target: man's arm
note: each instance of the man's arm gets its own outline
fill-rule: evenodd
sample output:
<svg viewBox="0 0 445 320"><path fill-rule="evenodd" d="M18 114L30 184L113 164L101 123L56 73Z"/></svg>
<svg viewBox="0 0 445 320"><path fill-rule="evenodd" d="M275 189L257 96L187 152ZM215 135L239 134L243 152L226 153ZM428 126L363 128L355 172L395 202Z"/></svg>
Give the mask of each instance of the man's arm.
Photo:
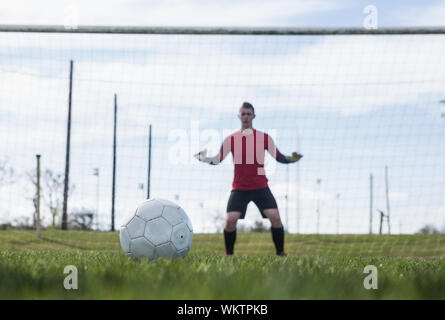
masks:
<svg viewBox="0 0 445 320"><path fill-rule="evenodd" d="M293 163L298 161L304 156L296 152L293 152L291 156L286 156L281 153L276 147L274 142L272 138L268 135L267 136L267 149L270 155L275 158L277 162L284 163L284 164Z"/></svg>
<svg viewBox="0 0 445 320"><path fill-rule="evenodd" d="M231 150L231 143L230 136L226 138L221 146L219 153L216 156L212 157L207 157L207 150L205 149L194 155L194 157L198 159L198 160L212 165L216 165L223 161L227 155Z"/></svg>

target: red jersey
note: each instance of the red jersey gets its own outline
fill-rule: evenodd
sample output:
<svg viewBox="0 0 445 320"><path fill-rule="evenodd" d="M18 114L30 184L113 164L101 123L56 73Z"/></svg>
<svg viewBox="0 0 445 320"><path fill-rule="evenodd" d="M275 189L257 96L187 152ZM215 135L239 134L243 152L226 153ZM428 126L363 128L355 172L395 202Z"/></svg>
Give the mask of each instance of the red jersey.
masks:
<svg viewBox="0 0 445 320"><path fill-rule="evenodd" d="M221 162L231 151L234 163L234 179L232 185L232 190L253 190L268 187L268 180L265 174L264 165L265 151L267 150L275 160L281 154L275 145L271 137L263 132L253 129L253 133L246 135L240 129L224 139L224 141L216 158Z"/></svg>

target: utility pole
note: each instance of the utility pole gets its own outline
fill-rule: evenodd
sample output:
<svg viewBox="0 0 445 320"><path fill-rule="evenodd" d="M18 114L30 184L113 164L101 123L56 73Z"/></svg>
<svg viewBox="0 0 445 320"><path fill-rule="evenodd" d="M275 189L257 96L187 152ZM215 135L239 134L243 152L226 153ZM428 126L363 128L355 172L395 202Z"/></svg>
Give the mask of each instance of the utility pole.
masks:
<svg viewBox="0 0 445 320"><path fill-rule="evenodd" d="M117 119L117 94L115 94L114 97L114 123L113 144L113 164L112 185L112 198L111 219L111 231L115 231L115 226L114 222L115 218L115 196L116 174L116 141Z"/></svg>
<svg viewBox="0 0 445 320"><path fill-rule="evenodd" d="M70 62L70 75L69 90L68 109L67 132L66 150L65 167L64 191L63 198L63 206L62 217L61 230L67 230L68 224L67 210L68 204L68 197L69 177L70 155L70 142L71 120L72 98L73 69L73 59Z"/></svg>

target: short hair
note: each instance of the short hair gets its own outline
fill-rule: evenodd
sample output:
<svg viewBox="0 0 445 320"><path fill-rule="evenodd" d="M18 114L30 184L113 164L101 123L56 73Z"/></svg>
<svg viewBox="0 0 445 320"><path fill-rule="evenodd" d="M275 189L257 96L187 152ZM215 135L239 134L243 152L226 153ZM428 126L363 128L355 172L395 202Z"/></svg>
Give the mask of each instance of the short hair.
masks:
<svg viewBox="0 0 445 320"><path fill-rule="evenodd" d="M255 112L254 108L252 104L248 102L243 102L243 103L241 107L241 108L245 108L253 110L252 111L254 115L255 113Z"/></svg>

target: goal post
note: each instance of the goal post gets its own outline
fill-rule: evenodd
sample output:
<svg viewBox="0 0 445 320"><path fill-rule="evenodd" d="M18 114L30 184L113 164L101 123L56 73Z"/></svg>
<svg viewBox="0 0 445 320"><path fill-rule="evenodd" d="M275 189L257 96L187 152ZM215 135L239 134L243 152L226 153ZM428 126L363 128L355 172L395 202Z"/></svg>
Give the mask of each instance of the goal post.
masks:
<svg viewBox="0 0 445 320"><path fill-rule="evenodd" d="M299 27L175 27L153 26L78 26L71 28L67 26L57 25L0 25L0 32L54 33L87 33L110 34L157 34L222 35L348 35L371 34L391 35L410 34L445 34L445 27L390 27L371 29L352 27L318 27L305 28Z"/></svg>
<svg viewBox="0 0 445 320"><path fill-rule="evenodd" d="M300 161L287 167L266 155L265 172L288 233L365 235L380 228L380 217L391 215L381 234L408 235L422 233L434 253L435 233L445 232L445 150L443 146L445 100L445 27L412 27L369 29L357 28L182 27L82 26L73 29L62 26L30 25L0 25L0 113L2 126L0 152L13 161L15 171L25 173L35 166L32 154L43 154L45 169L65 175L66 128L70 59L74 62L70 154L70 183L74 187L69 196L68 228L77 228L71 212L90 213L99 220L92 223L102 230L111 230L111 212L115 214L116 228L148 194L178 202L191 217L196 233L221 232L233 179L233 163L230 155L218 167L197 162L193 155L206 147L209 155L216 155L225 137L239 129L238 109L245 100L252 103L255 109L254 127L270 135L281 152L288 155L295 151L305 155ZM34 208L26 196L32 190L24 177L0 193L0 222L22 221ZM252 202L248 207L245 220L239 221L239 230L269 229L269 220L263 220ZM46 189L42 186L42 230L50 224L50 213L45 204ZM114 132L114 94L119 95L118 122ZM63 196L63 189L54 191L54 196ZM100 171L100 176L91 174L93 167Z"/></svg>

